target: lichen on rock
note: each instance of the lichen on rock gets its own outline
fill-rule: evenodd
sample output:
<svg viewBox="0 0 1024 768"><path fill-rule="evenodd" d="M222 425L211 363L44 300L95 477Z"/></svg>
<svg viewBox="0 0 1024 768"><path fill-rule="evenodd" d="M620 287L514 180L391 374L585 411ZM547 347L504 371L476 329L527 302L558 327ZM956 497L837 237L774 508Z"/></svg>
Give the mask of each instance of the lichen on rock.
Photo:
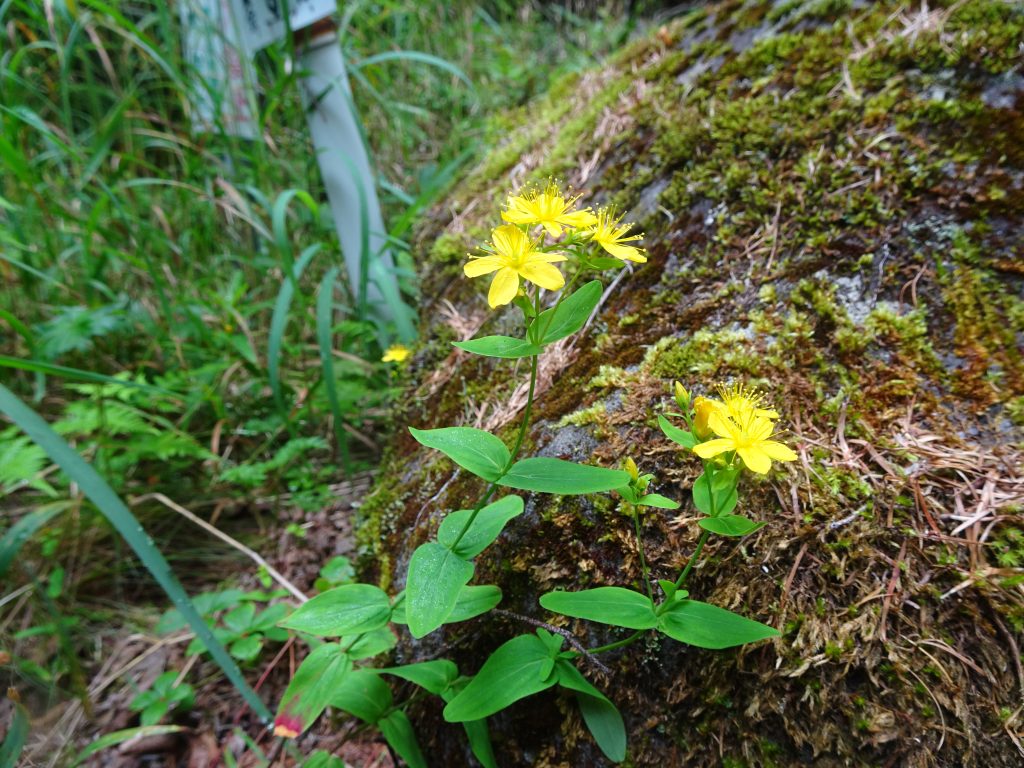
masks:
<svg viewBox="0 0 1024 768"><path fill-rule="evenodd" d="M524 400L515 363L476 358L449 347L450 340L509 330L510 317L488 313L480 286L459 277L460 257L486 235L504 195L524 182L559 177L592 205L615 204L645 231L650 260L614 285L587 331L542 358L536 423L527 438L527 451L617 465L627 455L658 478L656 491L685 501L678 513L647 512L644 538L656 577L668 577L684 563L699 534L687 492L699 466L660 435L655 416L670 408L670 383L678 378L699 393L730 379L760 385L782 413L801 460L742 488L748 514L769 524L749 539L716 541L690 583L691 594L777 627L783 637L733 652L703 651L656 637L606 657L613 674L595 680L625 715L630 736L629 764L640 766L929 765L1012 766L1023 760L1024 494L1020 452L1024 416L1024 79L1024 7L997 0L910 5L890 2L727 2L690 12L652 37L634 42L601 69L568 79L543 100L503 117L498 144L419 230L417 248L424 260L424 338L396 423L427 427L467 424L506 434ZM508 611L551 621L536 599L549 589L637 583L641 572L627 522L612 500L527 496L527 510L478 561L477 582L501 585ZM360 522L367 566L386 586L399 589L410 552L434 532L440 515L476 497L481 485L399 431ZM502 765L605 765L568 702L551 693L519 703L490 721ZM501 641L530 629L505 616L451 626L398 650L404 662L445 652L470 674ZM429 705L417 714L437 766L469 761L460 732ZM609 643L620 635L592 624L568 622L584 643Z"/></svg>

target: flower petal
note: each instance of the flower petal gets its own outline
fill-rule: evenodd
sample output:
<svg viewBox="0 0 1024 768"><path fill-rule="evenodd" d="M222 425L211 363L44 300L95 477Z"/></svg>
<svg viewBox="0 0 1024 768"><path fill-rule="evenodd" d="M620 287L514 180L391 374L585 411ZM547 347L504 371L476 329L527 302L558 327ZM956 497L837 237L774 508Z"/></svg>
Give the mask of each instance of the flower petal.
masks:
<svg viewBox="0 0 1024 768"><path fill-rule="evenodd" d="M474 257L469 262L464 265L464 272L466 276L472 278L491 273L499 269L503 266L503 260L496 256L487 256L483 257Z"/></svg>
<svg viewBox="0 0 1024 768"><path fill-rule="evenodd" d="M523 259L524 263L532 263L536 262L551 263L567 261L567 257L558 253L547 253L539 251L532 251Z"/></svg>
<svg viewBox="0 0 1024 768"><path fill-rule="evenodd" d="M639 248L606 241L601 243L602 247L610 254L615 257L624 260L632 261L638 263L646 263L647 258Z"/></svg>
<svg viewBox="0 0 1024 768"><path fill-rule="evenodd" d="M569 213L565 213L558 217L558 222L568 227L576 228L591 227L595 225L598 220L596 215L589 209L582 210Z"/></svg>
<svg viewBox="0 0 1024 768"><path fill-rule="evenodd" d="M738 448L737 452L744 463L751 471L761 474L765 474L771 469L771 459L766 453L760 450L760 446L746 446Z"/></svg>
<svg viewBox="0 0 1024 768"><path fill-rule="evenodd" d="M507 224L496 228L492 232L492 241L498 254L516 262L529 246L529 240L519 227L512 224Z"/></svg>
<svg viewBox="0 0 1024 768"><path fill-rule="evenodd" d="M708 425L713 432L721 437L735 439L741 432L741 428L725 415L721 409L714 409L708 415Z"/></svg>
<svg viewBox="0 0 1024 768"><path fill-rule="evenodd" d="M503 267L496 272L489 289L488 300L489 305L493 308L510 303L515 297L519 287L519 277L516 271L508 267Z"/></svg>
<svg viewBox="0 0 1024 768"><path fill-rule="evenodd" d="M735 442L730 439L716 439L697 444L692 449L695 454L702 458L711 458L718 455L735 449Z"/></svg>
<svg viewBox="0 0 1024 768"><path fill-rule="evenodd" d="M561 226L556 221L548 219L539 221L551 237L557 237L561 234L562 230Z"/></svg>
<svg viewBox="0 0 1024 768"><path fill-rule="evenodd" d="M548 290L560 290L565 284L565 279L561 272L551 264L537 261L530 261L519 267L518 272L524 278Z"/></svg>
<svg viewBox="0 0 1024 768"><path fill-rule="evenodd" d="M793 461L798 458L797 454L787 446L779 442L770 440L766 440L759 443L759 448L772 459L779 461Z"/></svg>

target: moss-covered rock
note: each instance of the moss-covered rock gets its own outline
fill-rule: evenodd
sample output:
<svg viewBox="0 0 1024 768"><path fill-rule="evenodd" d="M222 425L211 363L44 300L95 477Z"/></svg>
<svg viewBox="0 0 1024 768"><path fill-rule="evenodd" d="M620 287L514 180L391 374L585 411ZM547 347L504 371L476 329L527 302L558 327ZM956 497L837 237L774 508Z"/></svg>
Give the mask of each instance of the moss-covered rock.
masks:
<svg viewBox="0 0 1024 768"><path fill-rule="evenodd" d="M629 764L640 766L1019 765L1022 758L1024 501L1020 446L1024 416L1024 148L1024 7L998 0L962 3L729 2L696 11L627 48L604 68L565 81L545 100L502 118L496 149L462 182L418 234L423 261L425 338L398 421L425 428L469 423L507 436L522 404L523 366L466 355L437 340L512 330L515 314L487 311L484 282L462 279L455 254L470 250L495 222L504 194L524 182L557 176L593 205L615 203L645 230L650 261L615 284L584 336L542 358L537 416L526 449L614 465L629 455L658 478L656 491L685 500L678 513L650 512L645 519L646 549L657 577L675 576L699 535L686 491L699 468L658 433L655 415L669 408L669 384L677 378L699 392L731 379L759 385L782 412L801 459L742 487L747 513L769 524L748 540L714 540L690 583L692 595L774 625L783 636L738 651L708 652L656 637L606 656L610 677L585 669L622 709L630 734ZM527 510L478 561L477 583L499 583L509 612L556 622L536 601L548 589L638 583L640 567L628 524L612 500L527 496ZM410 552L434 533L440 516L476 498L482 485L400 431L361 519L367 566L390 589L401 588ZM604 765L569 701L553 693L528 699L491 719L501 765ZM532 629L507 614L451 627L399 647L402 662L447 654L469 673L506 637ZM442 724L439 706L417 712L435 765L462 765L469 760L460 729ZM586 645L608 643L621 634L583 622L567 624Z"/></svg>

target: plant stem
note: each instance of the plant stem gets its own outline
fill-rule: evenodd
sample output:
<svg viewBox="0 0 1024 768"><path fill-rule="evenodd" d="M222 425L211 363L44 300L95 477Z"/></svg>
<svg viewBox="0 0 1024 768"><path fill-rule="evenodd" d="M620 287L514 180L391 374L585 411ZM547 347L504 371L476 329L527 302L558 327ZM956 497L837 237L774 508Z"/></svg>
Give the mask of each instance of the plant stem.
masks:
<svg viewBox="0 0 1024 768"><path fill-rule="evenodd" d="M653 604L654 598L649 576L649 570L646 561L643 544L641 536L641 525L639 515L639 507L635 504L631 504L634 527L643 579L648 596Z"/></svg>
<svg viewBox="0 0 1024 768"><path fill-rule="evenodd" d="M490 485L484 495L474 508L450 548L453 551L474 522L477 515L493 495L497 488L501 479L507 474L516 460L528 428L535 394L538 371L538 355L531 355L531 369L527 401L516 440L508 461L501 473Z"/></svg>
<svg viewBox="0 0 1024 768"><path fill-rule="evenodd" d="M538 373L538 355L531 355L531 369L527 401L524 410L523 416L518 434L507 465L502 472L502 477L510 470L517 457L525 436L529 424L535 392Z"/></svg>
<svg viewBox="0 0 1024 768"><path fill-rule="evenodd" d="M693 568L710 534L708 530L703 530L693 554L689 560L686 566L675 583L677 588L681 588ZM709 461L703 459L704 472L708 489L711 512L710 517L718 516L715 503L714 482L714 469L713 464Z"/></svg>
<svg viewBox="0 0 1024 768"><path fill-rule="evenodd" d="M605 652L630 645L640 638L645 632L645 630L638 630L625 639L591 649L587 651L590 654L596 654Z"/></svg>
<svg viewBox="0 0 1024 768"><path fill-rule="evenodd" d="M686 566L675 583L677 588L681 588L684 584L691 571L698 559L703 547L710 535L710 531L704 530L699 539L693 554L689 560Z"/></svg>

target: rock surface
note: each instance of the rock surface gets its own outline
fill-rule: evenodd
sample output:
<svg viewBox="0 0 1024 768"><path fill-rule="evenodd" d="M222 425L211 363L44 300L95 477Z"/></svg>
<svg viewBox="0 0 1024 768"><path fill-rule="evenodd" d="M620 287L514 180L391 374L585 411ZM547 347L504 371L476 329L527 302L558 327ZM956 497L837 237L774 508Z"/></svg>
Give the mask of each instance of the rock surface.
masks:
<svg viewBox="0 0 1024 768"><path fill-rule="evenodd" d="M1024 489L1020 447L1024 417L1024 50L1024 6L996 0L921 3L730 2L698 9L625 50L605 67L559 84L545 100L501 118L495 151L465 178L419 233L426 341L411 364L409 389L382 478L361 512L360 536L370 573L393 592L401 588L411 550L432 535L441 516L476 499L482 484L411 440L403 426L477 425L508 437L525 398L525 367L453 351L451 340L515 330L515 312L491 313L483 300L487 281L462 278L464 255L489 234L506 193L527 181L559 177L592 205L614 204L645 230L650 261L614 282L588 330L542 358L539 401L525 451L617 466L627 455L658 478L654 490L684 502L675 514L652 510L645 519L645 546L656 577L675 576L699 536L687 491L699 466L660 435L655 416L670 408L669 387L676 378L700 393L732 379L760 386L780 411L801 459L741 488L746 512L769 525L745 540L712 539L708 559L690 580L691 594L777 627L783 636L736 651L702 651L658 637L602 657L612 674L582 669L621 708L630 734L629 764L640 766L1017 766L1024 760L1024 677L1020 654L1024 624ZM476 583L500 584L507 611L557 623L536 602L549 589L638 584L640 575L629 524L610 497L575 499L527 495L527 510L478 561ZM490 720L501 765L605 766L570 700L550 692L524 701ZM533 628L507 616L492 616L401 643L398 662L448 655L470 674L501 641ZM415 714L432 765L470 764L461 729L443 724L439 707L428 704ZM578 639L592 647L624 636L597 624L568 622Z"/></svg>

